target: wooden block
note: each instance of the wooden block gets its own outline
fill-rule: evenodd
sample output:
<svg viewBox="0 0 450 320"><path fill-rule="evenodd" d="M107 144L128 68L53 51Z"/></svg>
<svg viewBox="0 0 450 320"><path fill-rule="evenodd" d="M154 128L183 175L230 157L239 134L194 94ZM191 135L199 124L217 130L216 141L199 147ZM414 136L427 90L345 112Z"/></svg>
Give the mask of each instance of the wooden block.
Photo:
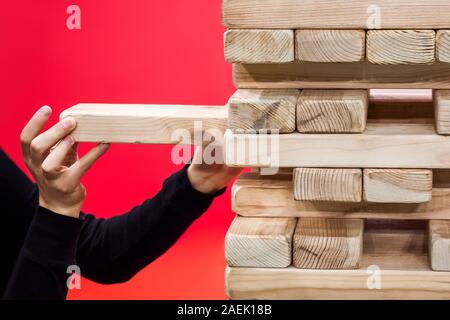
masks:
<svg viewBox="0 0 450 320"><path fill-rule="evenodd" d="M300 218L294 233L293 259L293 263L295 267L303 269L353 269L358 268L362 254L363 243L364 223L363 219L334 219L312 218Z"/></svg>
<svg viewBox="0 0 450 320"><path fill-rule="evenodd" d="M437 61L443 62L446 63L450 63L450 30L438 30L436 36L436 57Z"/></svg>
<svg viewBox="0 0 450 320"><path fill-rule="evenodd" d="M228 266L245 267L262 267L283 268L287 267L291 264L292 248L292 238L297 221L295 218L250 218L237 216L234 220L226 236L225 243L225 253Z"/></svg>
<svg viewBox="0 0 450 320"><path fill-rule="evenodd" d="M281 89L277 90L239 90L230 98L228 106L229 108L228 125L231 130L246 131L253 132L262 130L270 130L277 129L281 133L290 133L296 130L296 108L299 91L294 89Z"/></svg>
<svg viewBox="0 0 450 320"><path fill-rule="evenodd" d="M227 108L216 106L161 105L113 104L79 104L66 110L60 115L61 119L70 116L76 120L77 126L72 135L76 141L85 142L137 143L160 144L175 144L184 140L180 135L185 130L194 140L194 133L198 131L214 130L223 133L227 127Z"/></svg>
<svg viewBox="0 0 450 320"><path fill-rule="evenodd" d="M390 65L407 64L428 64L434 62L435 58L435 30L371 30L367 32L367 58L369 62L376 64L386 64Z"/></svg>
<svg viewBox="0 0 450 320"><path fill-rule="evenodd" d="M296 41L295 46L296 60L310 62L356 62L363 61L365 57L365 32L362 30L296 30Z"/></svg>
<svg viewBox="0 0 450 320"><path fill-rule="evenodd" d="M278 135L235 134L228 130L225 134L226 164L231 166L254 167L306 167L329 168L405 168L444 169L449 167L450 151L450 137L437 135L433 124L423 123L402 123L390 122L376 123L368 122L365 132L361 134L307 134L297 133Z"/></svg>
<svg viewBox="0 0 450 320"><path fill-rule="evenodd" d="M294 61L294 30L228 30L225 34L225 58L228 62L237 63L285 63Z"/></svg>
<svg viewBox="0 0 450 320"><path fill-rule="evenodd" d="M230 28L264 28L275 29L279 28L292 29L417 29L442 29L450 27L450 22L448 18L448 12L450 12L450 3L446 0L400 0L391 1L371 0L352 0L351 2L340 0L331 1L324 0L224 0L222 17L225 25Z"/></svg>
<svg viewBox="0 0 450 320"><path fill-rule="evenodd" d="M367 117L368 105L368 92L365 90L303 90L299 97L297 107L297 128L299 132L308 133L360 133L365 130Z"/></svg>
<svg viewBox="0 0 450 320"><path fill-rule="evenodd" d="M450 90L437 90L434 94L435 114L435 118L436 130L438 134L446 135L450 135Z"/></svg>
<svg viewBox="0 0 450 320"><path fill-rule="evenodd" d="M367 62L353 63L337 63L327 64L306 62L304 63L272 64L236 64L233 71L234 83L237 88L254 89L283 88L305 89L309 88L314 89L318 88L326 89L450 89L450 69L446 63L436 63L429 65L418 64L414 65L380 65Z"/></svg>
<svg viewBox="0 0 450 320"><path fill-rule="evenodd" d="M278 174L274 176L261 176L253 173L243 174L237 179L232 188L232 210L239 215L251 217L298 217L321 218L350 218L398 220L450 220L450 175L447 170L436 170L433 175L434 184L431 201L419 204L411 203L377 203L363 202L359 203L351 202L303 201L294 201L293 194L292 174Z"/></svg>
<svg viewBox="0 0 450 320"><path fill-rule="evenodd" d="M433 220L429 222L429 251L431 264L431 268L435 271L450 271L450 221L443 221Z"/></svg>
<svg viewBox="0 0 450 320"><path fill-rule="evenodd" d="M364 199L369 202L390 203L419 203L431 201L433 179L431 170L421 169L364 169Z"/></svg>
<svg viewBox="0 0 450 320"><path fill-rule="evenodd" d="M327 201L350 202L360 202L362 199L362 169L331 169L309 168L296 168L293 172L294 198L297 200L314 201Z"/></svg>
<svg viewBox="0 0 450 320"><path fill-rule="evenodd" d="M383 229L372 230L367 228L364 234L364 253L361 260L361 268L353 270L321 270L288 268L284 269L238 268L227 268L226 275L226 283L227 295L233 299L333 299L337 300L346 299L378 299L382 300L391 299L448 299L450 292L450 272L435 272L430 270L427 252L427 238L424 230L415 229L411 230Z"/></svg>

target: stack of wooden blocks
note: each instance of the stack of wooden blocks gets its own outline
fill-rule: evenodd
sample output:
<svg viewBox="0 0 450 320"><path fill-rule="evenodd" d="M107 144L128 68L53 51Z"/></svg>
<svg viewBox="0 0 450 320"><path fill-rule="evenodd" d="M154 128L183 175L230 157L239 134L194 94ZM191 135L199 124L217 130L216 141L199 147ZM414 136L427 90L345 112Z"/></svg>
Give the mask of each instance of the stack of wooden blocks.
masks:
<svg viewBox="0 0 450 320"><path fill-rule="evenodd" d="M450 168L450 119L450 87L450 29L450 20L442 17L438 10L450 10L450 3L441 1L389 1L389 3L359 0L350 1L242 0L223 0L223 20L229 29L225 34L225 59L233 65L233 78L238 91L229 100L228 130L226 134L227 164L257 168L268 165L260 159L272 159L270 148L257 148L275 138L278 146L276 164L282 167L277 175L268 177L255 172L242 175L233 186L232 206L236 216L226 236L226 287L229 298L272 299L359 299L450 298L450 173L444 169ZM369 89L437 89L429 100L418 91L396 91L397 95L370 98ZM371 7L379 16L378 30L372 30L367 24ZM267 136L273 129L280 133ZM435 114L431 105L434 100Z"/></svg>

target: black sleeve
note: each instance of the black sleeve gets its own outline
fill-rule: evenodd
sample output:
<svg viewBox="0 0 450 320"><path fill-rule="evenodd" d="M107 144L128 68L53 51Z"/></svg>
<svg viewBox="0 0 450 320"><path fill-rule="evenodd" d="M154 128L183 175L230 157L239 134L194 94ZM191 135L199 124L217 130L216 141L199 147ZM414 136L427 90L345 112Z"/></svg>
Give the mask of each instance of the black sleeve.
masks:
<svg viewBox="0 0 450 320"><path fill-rule="evenodd" d="M0 297L3 297L7 285L22 246L29 227L36 211L37 203L37 189L33 183L14 163L0 148L0 209L1 221L0 244L1 259L0 268Z"/></svg>
<svg viewBox="0 0 450 320"><path fill-rule="evenodd" d="M208 209L214 198L223 193L224 189L213 195L205 194L195 190L192 186L187 176L188 164L183 169L169 177L164 183L162 188L156 196L146 201L141 205L134 208L128 213L108 219L96 219L91 215L82 215L83 222L77 254L77 261L80 266L82 275L95 281L108 284L127 281L139 271L167 251L190 225L204 212Z"/></svg>
<svg viewBox="0 0 450 320"><path fill-rule="evenodd" d="M80 214L81 227L76 254L76 261L81 270L81 274L94 281L104 283L114 283L126 281L148 264L163 254L200 215L207 210L214 198L224 192L224 189L214 195L203 194L195 190L191 185L187 176L188 165L167 179L159 193L153 198L134 208L128 213L109 219L97 219L92 215ZM2 222L7 226L0 236L0 248L6 261L0 264L0 297L13 272L16 278L19 270L13 268L22 247L28 229L34 229L34 223L41 227L48 220L33 220L33 228L29 226L38 208L37 188L9 158L0 150L0 207L3 215ZM51 244L45 242L35 241L35 245L42 245L43 250ZM20 259L28 258L20 255ZM73 234L67 231L68 236Z"/></svg>
<svg viewBox="0 0 450 320"><path fill-rule="evenodd" d="M76 264L75 259L78 238L81 228L82 222L78 219L73 218L54 213L46 209L39 207L32 221L4 295L4 299L55 299L62 300L66 297L68 288L67 281L70 275L68 272L68 267Z"/></svg>

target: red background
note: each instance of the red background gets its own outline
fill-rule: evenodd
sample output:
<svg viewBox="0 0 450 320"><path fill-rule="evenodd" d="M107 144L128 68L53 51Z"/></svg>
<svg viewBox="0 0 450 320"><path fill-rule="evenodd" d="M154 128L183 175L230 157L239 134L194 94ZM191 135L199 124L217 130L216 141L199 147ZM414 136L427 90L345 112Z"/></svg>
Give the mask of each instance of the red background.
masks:
<svg viewBox="0 0 450 320"><path fill-rule="evenodd" d="M1 3L0 12L0 77L1 107L0 126L1 146L23 168L19 145L19 134L24 125L38 107L48 103L54 110L53 124L61 111L80 102L205 104L224 105L232 92L231 67L223 61L223 28L221 24L221 0L71 0L16 0ZM70 292L70 299L224 299L224 235L233 216L230 207L230 191L215 201L209 211L190 228L169 252L141 272L126 284L104 286L82 279L82 290ZM157 192L165 178L178 168L170 161L170 146L114 145L84 179L89 194L83 210L106 218L124 212ZM68 30L66 26L66 9L71 3L81 7L81 30Z"/></svg>

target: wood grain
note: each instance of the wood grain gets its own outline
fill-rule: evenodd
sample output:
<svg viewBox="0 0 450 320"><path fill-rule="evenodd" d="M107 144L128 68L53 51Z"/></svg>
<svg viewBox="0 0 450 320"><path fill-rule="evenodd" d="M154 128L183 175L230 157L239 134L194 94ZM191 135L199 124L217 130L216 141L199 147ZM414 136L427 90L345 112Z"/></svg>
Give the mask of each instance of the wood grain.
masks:
<svg viewBox="0 0 450 320"><path fill-rule="evenodd" d="M229 110L228 119L228 126L232 131L255 132L262 130L279 130L279 133L290 133L295 131L296 127L296 108L299 91L294 89L279 89L277 90L238 90L230 99L228 105Z"/></svg>
<svg viewBox="0 0 450 320"><path fill-rule="evenodd" d="M393 1L373 0L354 0L350 2L343 0L335 0L331 2L326 0L223 0L222 15L224 24L229 28L310 29L373 29L377 28L386 29L444 29L450 27L450 22L448 18L448 12L450 12L450 3L446 0L397 0Z"/></svg>
<svg viewBox="0 0 450 320"><path fill-rule="evenodd" d="M306 133L360 133L364 131L366 126L368 107L368 94L367 90L316 90L308 89L302 91L299 97L297 107L297 128L299 132Z"/></svg>
<svg viewBox="0 0 450 320"><path fill-rule="evenodd" d="M432 272L429 266L427 251L427 238L425 229L388 229L384 227L373 230L367 227L364 233L364 251L361 261L361 269L349 270L319 270L288 268L284 269L238 268L227 268L226 275L226 291L228 296L233 299L383 299L448 299L450 292L450 272ZM377 279L379 275L380 285L377 290Z"/></svg>
<svg viewBox="0 0 450 320"><path fill-rule="evenodd" d="M76 141L83 142L139 143L158 144L174 144L183 141L180 133L187 132L194 140L194 131L209 131L225 132L227 126L227 108L222 106L163 105L114 104L79 104L62 112L59 118L71 117L76 120L77 126L72 135ZM196 127L196 122L201 125Z"/></svg>
<svg viewBox="0 0 450 320"><path fill-rule="evenodd" d="M362 219L334 219L312 218L302 218L298 221L293 238L294 239L293 254L293 265L298 268L305 269L354 269L358 268L362 254L363 246L364 223Z"/></svg>
<svg viewBox="0 0 450 320"><path fill-rule="evenodd" d="M446 63L436 63L429 65L380 65L367 62L355 63L338 63L326 64L305 62L305 63L271 64L236 64L233 71L234 83L237 88L257 89L272 88L290 88L299 89L303 88L340 89L434 89L450 89L450 69Z"/></svg>
<svg viewBox="0 0 450 320"><path fill-rule="evenodd" d="M450 220L450 175L447 170L439 170L434 172L434 184L431 201L419 204L409 203L402 204L388 203L373 203L363 202L359 203L337 202L297 201L293 199L293 192L292 175L283 173L273 176L263 176L253 173L243 174L236 180L232 188L232 210L241 216L256 217L291 217L332 218L352 218L396 220Z"/></svg>
<svg viewBox="0 0 450 320"><path fill-rule="evenodd" d="M448 63L450 63L450 30L438 30L436 36L436 59L441 62Z"/></svg>
<svg viewBox="0 0 450 320"><path fill-rule="evenodd" d="M371 30L367 32L367 58L369 62L376 64L398 65L401 64L429 64L435 61L435 30Z"/></svg>
<svg viewBox="0 0 450 320"><path fill-rule="evenodd" d="M362 30L296 30L295 34L296 40L295 44L296 60L300 61L313 62L333 63L340 62L357 62L365 60L365 32Z"/></svg>
<svg viewBox="0 0 450 320"><path fill-rule="evenodd" d="M360 202L362 199L362 169L333 169L311 168L295 168L293 172L294 199L308 201L326 201L349 202Z"/></svg>
<svg viewBox="0 0 450 320"><path fill-rule="evenodd" d="M435 108L434 106L435 114L435 119L436 129L437 133L444 135L450 135L450 90L436 90L434 93L434 100Z"/></svg>
<svg viewBox="0 0 450 320"><path fill-rule="evenodd" d="M450 149L450 137L437 135L432 124L423 123L401 123L391 122L373 123L369 121L365 132L361 134L306 134L296 133L281 135L252 135L234 134L228 130L225 134L226 164L232 166L255 167L298 167L343 168L403 168L444 169L449 167Z"/></svg>
<svg viewBox="0 0 450 320"><path fill-rule="evenodd" d="M436 271L450 271L450 221L443 221L433 220L429 222L429 251L431 264L431 268Z"/></svg>
<svg viewBox="0 0 450 320"><path fill-rule="evenodd" d="M224 46L225 52L225 58L228 62L235 63L285 63L294 61L294 31L290 30L228 30L225 34Z"/></svg>
<svg viewBox="0 0 450 320"><path fill-rule="evenodd" d="M420 203L430 201L432 196L432 187L433 181L432 170L420 169L364 169L364 199L369 202L394 203Z"/></svg>
<svg viewBox="0 0 450 320"><path fill-rule="evenodd" d="M295 218L250 218L237 216L234 220L229 229L225 239L225 255L228 266L243 267L262 267L283 268L291 265L292 247L292 238L297 221Z"/></svg>

